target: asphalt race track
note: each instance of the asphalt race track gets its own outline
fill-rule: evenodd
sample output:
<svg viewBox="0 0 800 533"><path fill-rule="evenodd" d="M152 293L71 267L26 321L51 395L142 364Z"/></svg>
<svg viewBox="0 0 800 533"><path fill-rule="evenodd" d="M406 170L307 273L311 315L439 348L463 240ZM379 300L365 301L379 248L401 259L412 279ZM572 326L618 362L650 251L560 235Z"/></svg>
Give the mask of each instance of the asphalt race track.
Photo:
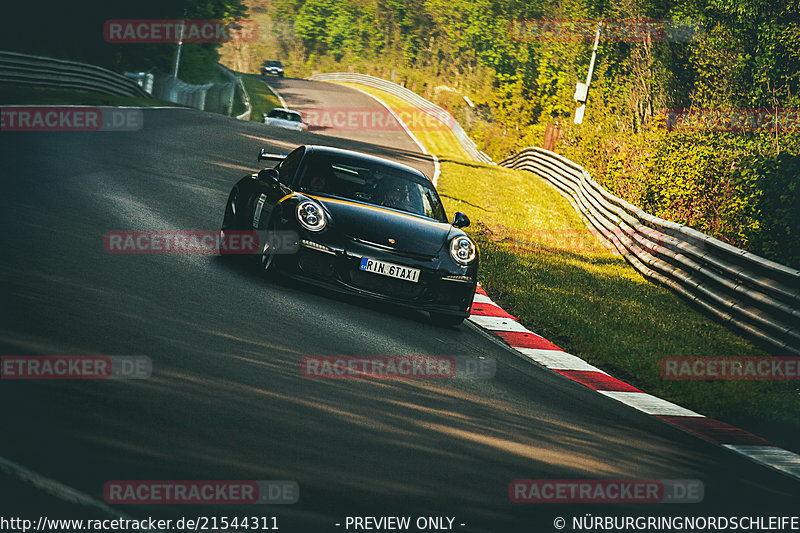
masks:
<svg viewBox="0 0 800 533"><path fill-rule="evenodd" d="M144 109L144 128L136 132L8 133L0 134L2 234L0 352L5 355L149 355L154 366L151 379L82 381L0 380L0 457L103 502L103 485L110 480L295 480L300 486L299 503L273 506L117 505L114 510L129 516L276 516L281 532L343 531L346 516L455 516L456 531L552 531L556 516L597 515L769 515L796 509L800 483L680 431L523 360L466 324L453 329L431 326L425 314L342 297L291 282L263 280L253 264L204 255L114 255L104 252L103 235L109 230L218 229L230 185L256 168L259 148L286 153L299 143L326 144L368 152L411 164L432 175L433 163L399 132L323 131L296 133L191 110ZM703 504L547 505L510 503L508 483L517 478L546 479L621 478L702 480L706 488ZM497 375L491 380L314 380L301 377L300 359L309 355L407 355L483 356L497 361ZM35 485L0 466L0 510L4 515L85 518L103 515L98 509L66 503L52 487ZM379 105L361 93L330 84L270 78L291 107L374 107Z"/></svg>

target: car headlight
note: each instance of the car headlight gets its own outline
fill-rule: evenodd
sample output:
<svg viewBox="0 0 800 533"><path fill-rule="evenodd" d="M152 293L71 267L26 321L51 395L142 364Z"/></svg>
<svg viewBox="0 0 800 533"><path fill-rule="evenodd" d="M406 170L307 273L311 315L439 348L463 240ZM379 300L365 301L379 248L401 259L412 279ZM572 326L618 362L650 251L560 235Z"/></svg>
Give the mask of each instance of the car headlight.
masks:
<svg viewBox="0 0 800 533"><path fill-rule="evenodd" d="M466 266L475 260L477 251L475 244L467 237L462 235L452 239L450 245L450 253L454 260L458 263Z"/></svg>
<svg viewBox="0 0 800 533"><path fill-rule="evenodd" d="M299 203L296 210L297 218L300 224L307 230L317 232L323 230L327 223L325 214L322 208L314 202L306 200Z"/></svg>

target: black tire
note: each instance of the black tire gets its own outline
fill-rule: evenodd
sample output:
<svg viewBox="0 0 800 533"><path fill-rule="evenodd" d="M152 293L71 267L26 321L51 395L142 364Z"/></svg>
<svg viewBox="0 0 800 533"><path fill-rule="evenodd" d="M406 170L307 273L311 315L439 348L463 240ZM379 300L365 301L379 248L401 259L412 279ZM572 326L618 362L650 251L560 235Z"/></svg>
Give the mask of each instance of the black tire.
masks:
<svg viewBox="0 0 800 533"><path fill-rule="evenodd" d="M220 231L220 243L224 243L226 240L226 236L225 232L229 230L233 231L238 228L238 191L234 189L231 192L227 201ZM224 249L220 249L220 255L228 258L231 254L225 253Z"/></svg>
<svg viewBox="0 0 800 533"><path fill-rule="evenodd" d="M263 244L261 252L259 256L261 269L264 276L270 278L274 276L276 271L275 262L275 254L269 253L268 249L270 248L270 240L268 237ZM274 235L277 229L277 220L275 217L268 226L270 230L267 235Z"/></svg>
<svg viewBox="0 0 800 533"><path fill-rule="evenodd" d="M432 312L430 314L431 322L435 325L445 327L454 327L460 325L464 321L465 317L461 316L440 313Z"/></svg>
<svg viewBox="0 0 800 533"><path fill-rule="evenodd" d="M226 205L221 230L230 230L237 229L238 225L238 192L235 188L229 195Z"/></svg>

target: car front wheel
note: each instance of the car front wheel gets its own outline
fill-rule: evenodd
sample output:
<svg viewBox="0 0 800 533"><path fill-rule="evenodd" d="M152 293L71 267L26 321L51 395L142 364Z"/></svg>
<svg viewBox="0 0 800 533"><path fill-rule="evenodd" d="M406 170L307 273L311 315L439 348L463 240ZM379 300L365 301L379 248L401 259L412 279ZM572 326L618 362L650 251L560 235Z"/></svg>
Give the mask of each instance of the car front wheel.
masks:
<svg viewBox="0 0 800 533"><path fill-rule="evenodd" d="M276 234L277 226L277 222L273 222L269 225L270 231L269 230L263 244L261 246L261 266L263 274L268 277L272 277L275 272L275 253L273 253L274 244L272 241L271 236Z"/></svg>
<svg viewBox="0 0 800 533"><path fill-rule="evenodd" d="M238 225L238 215L237 210L238 194L237 190L233 189L230 194L227 202L220 231L220 243L227 243L227 238L226 231L232 231L237 229ZM226 255L226 248L224 245L220 247L220 255Z"/></svg>

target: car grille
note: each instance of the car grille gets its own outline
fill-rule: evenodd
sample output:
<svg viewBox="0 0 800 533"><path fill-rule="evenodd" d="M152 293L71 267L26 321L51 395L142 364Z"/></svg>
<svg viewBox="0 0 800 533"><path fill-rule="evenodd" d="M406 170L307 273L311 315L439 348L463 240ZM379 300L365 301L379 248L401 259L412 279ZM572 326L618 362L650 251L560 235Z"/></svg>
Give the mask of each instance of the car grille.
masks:
<svg viewBox="0 0 800 533"><path fill-rule="evenodd" d="M306 273L321 277L328 278L332 277L334 274L334 267L333 260L327 254L319 253L310 253L303 251L300 258L299 263L300 268Z"/></svg>
<svg viewBox="0 0 800 533"><path fill-rule="evenodd" d="M350 270L350 281L353 286L363 290L384 295L391 297L413 300L421 295L424 289L420 282L416 283L375 274L358 270Z"/></svg>
<svg viewBox="0 0 800 533"><path fill-rule="evenodd" d="M353 241L382 251L389 252L397 256L410 258L419 261L433 262L436 259L437 255L425 254L412 251L399 249L394 247L369 241L355 237L351 237Z"/></svg>

